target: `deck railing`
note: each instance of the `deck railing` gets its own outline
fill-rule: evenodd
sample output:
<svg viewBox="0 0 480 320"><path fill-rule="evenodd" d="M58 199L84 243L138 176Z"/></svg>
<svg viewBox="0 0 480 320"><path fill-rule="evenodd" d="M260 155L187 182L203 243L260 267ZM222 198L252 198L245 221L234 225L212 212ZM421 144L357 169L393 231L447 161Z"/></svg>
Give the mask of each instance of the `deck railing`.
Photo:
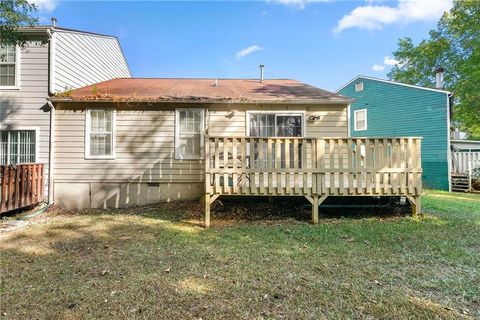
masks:
<svg viewBox="0 0 480 320"><path fill-rule="evenodd" d="M297 195L301 196L346 195L419 195L421 191L421 138L304 138L282 137L218 137L208 136L205 140L205 153L206 195Z"/></svg>
<svg viewBox="0 0 480 320"><path fill-rule="evenodd" d="M6 165L0 165L0 213L9 211L37 204L44 200L44 165L37 163L27 163L29 164Z"/></svg>
<svg viewBox="0 0 480 320"><path fill-rule="evenodd" d="M470 170L480 166L480 152L458 151L452 153L452 173L468 174Z"/></svg>

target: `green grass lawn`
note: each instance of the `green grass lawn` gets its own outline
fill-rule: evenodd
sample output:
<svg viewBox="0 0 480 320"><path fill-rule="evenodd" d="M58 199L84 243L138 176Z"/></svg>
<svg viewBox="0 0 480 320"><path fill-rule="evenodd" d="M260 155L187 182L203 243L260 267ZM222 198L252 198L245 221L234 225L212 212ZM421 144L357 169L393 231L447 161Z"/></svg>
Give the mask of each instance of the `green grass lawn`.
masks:
<svg viewBox="0 0 480 320"><path fill-rule="evenodd" d="M425 216L421 218L405 217L380 218L376 217L325 219L315 226L303 221L289 219L269 224L260 222L250 223L241 222L205 230L191 222L180 206L173 210L171 205L139 210L109 212L100 210L74 214L62 213L52 214L42 223L1 235L0 242L0 317L8 319L153 319L157 318L172 319L278 319L327 319L480 318L480 196L427 191L423 199Z"/></svg>

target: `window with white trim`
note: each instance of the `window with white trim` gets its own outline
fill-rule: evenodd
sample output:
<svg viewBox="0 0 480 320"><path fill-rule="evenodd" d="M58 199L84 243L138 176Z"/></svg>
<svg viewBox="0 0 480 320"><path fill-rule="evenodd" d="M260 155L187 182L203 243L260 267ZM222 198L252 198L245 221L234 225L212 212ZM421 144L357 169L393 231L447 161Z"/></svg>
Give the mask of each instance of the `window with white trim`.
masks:
<svg viewBox="0 0 480 320"><path fill-rule="evenodd" d="M92 159L113 159L115 156L115 111L112 109L88 109L86 113L86 135L85 139L86 143L85 157Z"/></svg>
<svg viewBox="0 0 480 320"><path fill-rule="evenodd" d="M360 110L356 110L354 113L354 130L357 131L367 130L367 109L362 109Z"/></svg>
<svg viewBox="0 0 480 320"><path fill-rule="evenodd" d="M253 113L255 112L249 114L249 136L270 137L302 137L304 132L304 115L297 113ZM289 148L290 163L288 167L291 168L294 166L294 145L290 143ZM285 157L285 145L281 143L281 160L280 162L281 168L286 168ZM253 159L253 164L258 167L260 165L258 148L256 144L254 144L255 152L255 159ZM301 150L302 146L299 142L297 151L298 153L299 167L302 168L302 154ZM263 165L267 166L267 150L264 148L263 160ZM272 153L276 155L275 147L275 143L272 147ZM275 159L272 159L272 166L275 166Z"/></svg>
<svg viewBox="0 0 480 320"><path fill-rule="evenodd" d="M31 163L36 162L36 141L37 139L35 130L12 130L8 131L0 131L0 164L4 165L8 164Z"/></svg>
<svg viewBox="0 0 480 320"><path fill-rule="evenodd" d="M363 82L359 82L355 84L355 91L358 92L363 91L364 87L364 83Z"/></svg>
<svg viewBox="0 0 480 320"><path fill-rule="evenodd" d="M0 44L0 87L16 87L17 83L18 58L17 55L17 48L15 45L5 44Z"/></svg>
<svg viewBox="0 0 480 320"><path fill-rule="evenodd" d="M277 113L251 113L249 121L250 127L250 136L271 137L301 137L303 134L303 114Z"/></svg>
<svg viewBox="0 0 480 320"><path fill-rule="evenodd" d="M181 109L176 109L175 120L175 159L203 159L204 129L204 110L199 108L183 108Z"/></svg>

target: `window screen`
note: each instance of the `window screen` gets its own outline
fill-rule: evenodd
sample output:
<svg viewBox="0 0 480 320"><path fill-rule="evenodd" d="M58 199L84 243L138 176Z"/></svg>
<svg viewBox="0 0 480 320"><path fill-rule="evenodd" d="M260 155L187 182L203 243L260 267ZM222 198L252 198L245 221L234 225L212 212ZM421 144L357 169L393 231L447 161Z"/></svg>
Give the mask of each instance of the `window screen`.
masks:
<svg viewBox="0 0 480 320"><path fill-rule="evenodd" d="M177 159L198 159L202 158L204 129L204 113L203 109L176 109L176 125L175 148L175 154Z"/></svg>
<svg viewBox="0 0 480 320"><path fill-rule="evenodd" d="M366 130L367 128L367 113L366 109L361 109L363 110L359 110L355 111L354 115L355 127L354 129L357 131L362 130Z"/></svg>
<svg viewBox="0 0 480 320"><path fill-rule="evenodd" d="M114 110L89 110L87 116L87 123L88 137L87 135L88 150L87 155L93 157L109 157L114 155L113 144L113 140L114 136L113 131L113 120Z"/></svg>
<svg viewBox="0 0 480 320"><path fill-rule="evenodd" d="M16 58L17 60L16 53L16 47L13 45L8 45L0 44L0 86L16 86Z"/></svg>
<svg viewBox="0 0 480 320"><path fill-rule="evenodd" d="M36 132L33 130L13 130L11 131L0 131L0 163L4 165L7 164L32 163L36 161Z"/></svg>

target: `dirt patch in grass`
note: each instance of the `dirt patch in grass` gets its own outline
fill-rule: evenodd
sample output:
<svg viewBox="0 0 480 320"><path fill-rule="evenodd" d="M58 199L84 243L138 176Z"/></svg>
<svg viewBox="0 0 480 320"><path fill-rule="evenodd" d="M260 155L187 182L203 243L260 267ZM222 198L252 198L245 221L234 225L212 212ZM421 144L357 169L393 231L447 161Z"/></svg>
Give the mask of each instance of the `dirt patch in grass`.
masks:
<svg viewBox="0 0 480 320"><path fill-rule="evenodd" d="M56 319L109 319L113 318L142 319L321 319L344 318L375 319L424 318L455 319L480 317L479 271L480 257L480 207L473 197L450 198L439 192L429 192L424 199L426 214L424 218L399 217L385 218L370 215L357 218L341 214L342 218L330 218L315 226L308 224L309 212L299 205L293 215L261 203L257 213L239 213L247 222L238 223L229 214L230 207L217 208L214 218L230 227L205 230L198 226L202 212L200 204L186 202L123 210L90 210L79 213L56 211L43 223L0 236L0 313L7 319L43 318Z"/></svg>

